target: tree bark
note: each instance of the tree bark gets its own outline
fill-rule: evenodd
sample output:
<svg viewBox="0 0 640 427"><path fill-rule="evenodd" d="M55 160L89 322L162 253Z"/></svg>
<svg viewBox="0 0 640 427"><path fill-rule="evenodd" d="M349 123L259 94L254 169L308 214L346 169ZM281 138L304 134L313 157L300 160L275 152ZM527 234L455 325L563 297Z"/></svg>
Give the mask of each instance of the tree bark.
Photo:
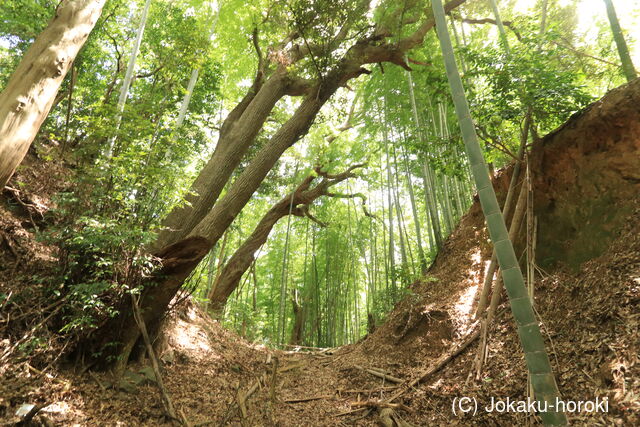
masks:
<svg viewBox="0 0 640 427"><path fill-rule="evenodd" d="M212 156L191 186L190 190L185 199L185 204L172 210L162 224L163 228L151 250L159 250L186 237L204 217L216 202L225 185L256 137L277 102L286 95L288 83L284 70L277 70L263 84L261 74L258 75L251 90L226 118L221 129L218 143Z"/></svg>
<svg viewBox="0 0 640 427"><path fill-rule="evenodd" d="M245 97L228 116L222 126L218 143L212 157L190 188L185 204L172 210L163 223L164 229L150 249L155 252L188 236L196 225L202 220L216 202L226 183L257 135L277 101L286 95L307 95L314 90L314 86L302 79L294 78L287 74L287 67L280 64L267 81L263 83L265 70L261 54L259 53L259 63L257 75L253 86ZM338 77L338 86L366 71L360 68L361 65L388 62L410 69L406 62L405 54L410 49L422 43L427 32L435 26L434 20L428 17L416 31L409 36L395 43L379 43L378 39L386 35L381 34L361 40L351 46L338 69L342 67L342 76L328 75L323 78L324 84ZM288 53L291 62L297 62L308 49L301 48L296 45L295 49ZM466 0L453 0L444 7L447 12L464 3Z"/></svg>
<svg viewBox="0 0 640 427"><path fill-rule="evenodd" d="M106 0L65 0L59 5L53 18L47 27L37 38L27 51L5 88L0 95L0 188L5 185L26 154L32 142L51 108L61 84L81 48L84 44L100 16Z"/></svg>
<svg viewBox="0 0 640 427"><path fill-rule="evenodd" d="M304 325L306 314L305 306L297 300L301 299L299 293L296 289L292 298L292 304L294 316L294 322L289 342L290 345L298 345L302 343L302 339L304 330Z"/></svg>
<svg viewBox="0 0 640 427"><path fill-rule="evenodd" d="M184 281L219 239L248 201L285 150L295 143L309 129L321 107L342 83L338 78L324 80L325 84L319 86L316 92L307 96L290 119L276 132L268 143L261 149L243 172L235 181L223 198L219 200L187 237L160 250L156 255L163 260L163 266L144 291L141 300L144 320L152 331L157 326ZM125 306L121 310L121 326L114 330L110 324L102 329L106 331L105 340L109 342L119 342L121 345L113 348L117 356L115 372L123 372L130 355L139 337L139 332L133 326L129 307Z"/></svg>

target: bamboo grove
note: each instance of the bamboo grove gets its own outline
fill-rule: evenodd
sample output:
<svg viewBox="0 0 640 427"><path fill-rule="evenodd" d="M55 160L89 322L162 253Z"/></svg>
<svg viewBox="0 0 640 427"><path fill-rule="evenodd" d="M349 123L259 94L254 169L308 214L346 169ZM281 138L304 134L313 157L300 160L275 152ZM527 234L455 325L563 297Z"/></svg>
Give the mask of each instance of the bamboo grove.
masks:
<svg viewBox="0 0 640 427"><path fill-rule="evenodd" d="M311 208L316 218L287 218L278 223L268 243L256 251L258 256L227 303L225 317L227 322L250 337L262 336L277 344L303 344L309 346L333 346L355 341L375 327L398 300L406 296L407 285L419 278L433 260L438 248L453 229L472 201L472 191L465 163L461 164L458 173L436 169L429 160L443 153L448 148L442 145L432 152L417 150L416 143L424 134L447 145L454 131L449 124L452 112L449 106L435 99L427 106L423 124L411 114L400 128L385 125L398 110L392 112L390 105L405 105L410 113L412 103L417 103L403 72L398 76L405 79L404 91L395 92L382 90L352 101L353 110L341 128L360 129L365 126L372 131L361 153L346 154L351 159L367 163L357 175L340 185L340 193L319 199ZM233 255L234 247L238 247L248 234L239 228L228 233L200 267L200 272L192 277L192 281L207 281L206 286L199 286L203 298L210 294L223 264ZM298 321L303 323L302 334L292 334ZM455 141L450 156L458 156L460 148ZM296 160L291 159L290 170L296 171ZM364 149L375 151L375 155L364 155ZM366 118L364 108L374 113ZM364 105L372 101L371 110ZM292 181L301 180L301 174Z"/></svg>

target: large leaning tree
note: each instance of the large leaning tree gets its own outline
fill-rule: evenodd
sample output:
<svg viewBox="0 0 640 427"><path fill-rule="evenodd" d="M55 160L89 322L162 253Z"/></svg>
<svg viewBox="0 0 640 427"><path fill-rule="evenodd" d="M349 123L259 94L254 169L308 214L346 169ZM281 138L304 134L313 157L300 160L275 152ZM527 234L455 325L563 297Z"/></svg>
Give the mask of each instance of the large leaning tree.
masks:
<svg viewBox="0 0 640 427"><path fill-rule="evenodd" d="M216 243L250 199L282 154L306 134L323 106L341 88L347 86L349 81L371 71L366 67L389 62L411 71L408 57L410 50L421 45L427 32L435 26L432 15L424 1L412 0L400 3L390 0L382 1L375 10L370 10L370 0L318 0L277 3L265 14L262 23L278 22L270 27L282 31L280 41L263 46L259 24L250 36L257 56L257 70L251 86L243 98L230 112L220 127L218 143L212 156L192 185L187 203L171 212L150 251L161 260L162 266L154 277L149 279L140 298L143 320L155 332L170 303L188 276ZM93 354L100 354L98 366L114 368L115 373L123 371L140 337L128 300L124 300L116 317L107 322L94 336L86 348ZM230 178L256 140L278 101L288 96L299 98L295 110L256 152L241 173L230 184ZM465 0L453 0L445 6L448 11L462 4Z"/></svg>
<svg viewBox="0 0 640 427"><path fill-rule="evenodd" d="M0 189L4 186L24 157L53 104L61 84L80 50L85 43L100 16L106 0L63 0L58 6L54 16L48 25L29 48L0 95Z"/></svg>

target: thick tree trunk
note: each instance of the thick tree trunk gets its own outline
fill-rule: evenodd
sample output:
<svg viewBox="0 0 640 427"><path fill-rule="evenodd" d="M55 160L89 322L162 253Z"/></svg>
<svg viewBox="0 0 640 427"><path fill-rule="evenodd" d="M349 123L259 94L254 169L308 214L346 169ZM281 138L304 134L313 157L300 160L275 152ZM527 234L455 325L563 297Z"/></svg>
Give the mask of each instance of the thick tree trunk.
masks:
<svg viewBox="0 0 640 427"><path fill-rule="evenodd" d="M306 95L307 101L314 86L304 79L293 78L287 74L287 67L281 64L263 85L264 72L262 60L260 56L257 75L252 88L242 101L235 107L224 122L220 132L219 142L212 157L192 185L183 206L173 209L163 223L164 228L150 250L157 251L188 236L207 214L216 201L229 178L254 140L276 103L285 95ZM405 54L408 50L420 44L428 31L435 26L433 19L427 19L412 35L393 44L381 45L373 38L353 45L349 50L338 73L330 73L323 78L323 86L327 88L334 83L338 86L366 71L359 67L364 64L390 62L408 69ZM444 7L447 12L464 3L466 0L453 0ZM302 48L290 53L292 63L305 54ZM254 33L254 43L257 47L257 39Z"/></svg>
<svg viewBox="0 0 640 427"><path fill-rule="evenodd" d="M209 296L209 306L215 312L221 311L224 307L228 298L237 287L242 276L251 265L254 260L255 253L266 241L272 229L279 220L289 214L289 207L292 206L291 214L300 216L304 215L303 210L296 206L300 203L295 196L301 188L300 186L293 194L289 194L282 199L271 208L261 220L252 233L236 251L229 260L218 277L212 288L212 291ZM311 184L308 177L302 185Z"/></svg>
<svg viewBox="0 0 640 427"><path fill-rule="evenodd" d="M259 75L253 88L228 116L223 125L215 151L192 185L186 197L186 202L183 206L173 209L162 224L164 228L154 244L153 249L158 250L185 238L204 217L216 202L225 185L256 137L277 102L286 95L290 82L282 70L278 70L263 84Z"/></svg>
<svg viewBox="0 0 640 427"><path fill-rule="evenodd" d="M290 119L275 133L271 139L256 155L245 170L236 180L222 199L218 201L204 218L191 232L187 237L161 250L155 254L163 260L163 267L145 289L140 304L144 320L151 331L155 329L165 313L171 301L180 288L184 281L211 249L249 200L283 152L308 131L321 107L337 89L342 82L335 78L327 81L312 94L307 96ZM115 373L122 373L139 337L139 332L127 303L120 309L122 315L102 328L105 334L101 341L102 346L107 342L117 342L121 345L110 347L108 351L101 355L101 360L116 356Z"/></svg>
<svg viewBox="0 0 640 427"><path fill-rule="evenodd" d="M48 114L61 84L82 46L83 46L101 14L105 0L66 0L59 5L52 20L27 51L5 88L0 95L0 189L4 186L24 157L37 133Z"/></svg>

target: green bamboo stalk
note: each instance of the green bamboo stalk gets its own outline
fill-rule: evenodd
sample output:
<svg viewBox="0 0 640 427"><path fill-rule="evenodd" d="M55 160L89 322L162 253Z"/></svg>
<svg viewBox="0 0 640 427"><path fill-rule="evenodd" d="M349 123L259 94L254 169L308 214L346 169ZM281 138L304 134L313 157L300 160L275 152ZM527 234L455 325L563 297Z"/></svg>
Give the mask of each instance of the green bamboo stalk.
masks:
<svg viewBox="0 0 640 427"><path fill-rule="evenodd" d="M541 18L539 34L542 35L545 33L547 24L548 6L548 2L547 0L543 0L541 6Z"/></svg>
<svg viewBox="0 0 640 427"><path fill-rule="evenodd" d="M411 207L414 220L414 224L417 242L417 249L421 273L426 275L427 268L426 259L423 248L421 228L412 182L408 162L408 158L405 148L402 149L404 170L407 183Z"/></svg>
<svg viewBox="0 0 640 427"><path fill-rule="evenodd" d="M287 225L284 249L283 253L282 270L280 286L279 306L278 329L278 344L281 345L285 344L284 338L286 329L286 295L288 291L289 261L289 251L290 239L291 221L293 204L294 192L292 192L288 218ZM296 171L295 176L297 172L297 166Z"/></svg>
<svg viewBox="0 0 640 427"><path fill-rule="evenodd" d="M388 251L386 250L387 246L386 211L384 205L384 180L382 154L380 160L380 187L381 191L380 198L380 209L382 217L381 219L382 233L382 244L384 267L384 279L385 291L388 295L389 291L389 272L390 268L389 264Z"/></svg>
<svg viewBox="0 0 640 427"><path fill-rule="evenodd" d="M626 42L622 32L612 0L604 0L610 25L617 48L622 64L622 68L627 81L630 81L636 78L637 74L630 56Z"/></svg>
<svg viewBox="0 0 640 427"><path fill-rule="evenodd" d="M513 314L516 322L520 339L536 398L544 410L544 402L548 403L546 410L539 413L545 425L567 425L565 413L556 411L555 402L560 396L538 323L525 287L523 277L492 185L488 173L487 167L478 141L456 62L446 23L445 15L441 0L431 0L439 39L454 103L467 153L490 235L494 245Z"/></svg>
<svg viewBox="0 0 640 427"><path fill-rule="evenodd" d="M397 287L396 280L395 250L394 235L394 203L392 193L392 181L391 162L389 148L389 144L388 125L386 92L385 91L384 100L384 120L383 133L387 172L387 195L389 227L389 245L388 249L389 253L391 288L394 301L395 299Z"/></svg>
<svg viewBox="0 0 640 427"><path fill-rule="evenodd" d="M445 215L449 228L449 234L451 234L455 228L456 224L453 215L451 200L451 195L449 183L449 177L443 172L442 177L443 182L444 204ZM444 108L442 103L438 104L440 127L440 134L441 140L448 139L448 133ZM440 150L440 154L442 154L444 150L443 146Z"/></svg>
<svg viewBox="0 0 640 427"><path fill-rule="evenodd" d="M438 251L442 246L442 236L440 228L437 210L437 204L435 198L435 188L429 175L430 167L425 157L422 169L423 187L424 185L425 207L427 212L427 216L431 223L430 231L430 235L435 242ZM424 137L420 120L417 109L417 105L415 97L413 80L410 72L406 72L413 117L417 133L418 138L424 141ZM434 248L432 244L430 249Z"/></svg>
<svg viewBox="0 0 640 427"><path fill-rule="evenodd" d="M403 263L402 268L403 271L410 269L415 275L414 266L414 262L409 241L408 234L404 223L403 214L399 198L400 185L399 176L399 171L397 159L397 152L394 145L392 146L394 167L395 184L393 194L396 207L396 211L398 222L399 236L399 240L401 252L402 262ZM408 252L410 256L406 256Z"/></svg>
<svg viewBox="0 0 640 427"><path fill-rule="evenodd" d="M514 165L512 174L502 212L505 222L508 222L515 202L514 197L516 187L519 180L521 166L524 156L531 124L531 110L530 108L525 118L523 130L521 137L520 145L516 161ZM476 319L483 315L486 308L488 296L492 287L494 274L497 268L497 258L494 249L489 267L487 271L476 311Z"/></svg>
<svg viewBox="0 0 640 427"><path fill-rule="evenodd" d="M507 55L510 57L511 53L506 33L499 11L496 0L489 0L499 31L501 40L504 45Z"/></svg>

